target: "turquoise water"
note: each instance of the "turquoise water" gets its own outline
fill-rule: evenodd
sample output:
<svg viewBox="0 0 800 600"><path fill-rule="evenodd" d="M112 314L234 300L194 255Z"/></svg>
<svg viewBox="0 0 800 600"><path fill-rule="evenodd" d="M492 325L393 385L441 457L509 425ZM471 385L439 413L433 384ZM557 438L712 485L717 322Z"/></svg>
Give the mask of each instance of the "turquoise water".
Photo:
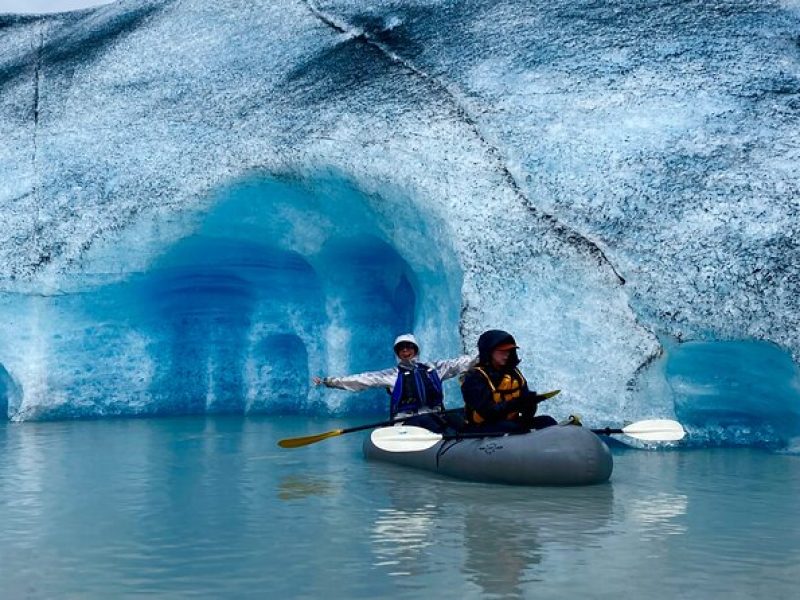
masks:
<svg viewBox="0 0 800 600"><path fill-rule="evenodd" d="M800 495L800 457L742 448L653 452L615 448L615 471L609 484L584 488L520 488L467 483L362 460L360 432L290 451L276 447L277 439L319 432L355 422L289 418L192 417L164 419L8 424L0 426L0 576L3 598L105 598L150 594L162 597L416 598L421 597L506 598L716 598L795 598L800 567L800 528L797 499Z"/></svg>

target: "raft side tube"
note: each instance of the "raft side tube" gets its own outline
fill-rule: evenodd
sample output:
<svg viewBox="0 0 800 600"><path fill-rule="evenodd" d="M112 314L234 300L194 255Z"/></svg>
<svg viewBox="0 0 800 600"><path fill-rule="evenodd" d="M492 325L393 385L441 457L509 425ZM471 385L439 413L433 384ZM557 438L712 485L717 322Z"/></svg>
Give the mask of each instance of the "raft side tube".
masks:
<svg viewBox="0 0 800 600"><path fill-rule="evenodd" d="M572 425L549 427L526 434L442 441L427 450L411 452L389 452L376 447L369 436L365 439L363 449L366 458L425 470L468 481L522 485L553 486L591 485L605 482L610 478L613 468L613 458L607 445L589 429Z"/></svg>

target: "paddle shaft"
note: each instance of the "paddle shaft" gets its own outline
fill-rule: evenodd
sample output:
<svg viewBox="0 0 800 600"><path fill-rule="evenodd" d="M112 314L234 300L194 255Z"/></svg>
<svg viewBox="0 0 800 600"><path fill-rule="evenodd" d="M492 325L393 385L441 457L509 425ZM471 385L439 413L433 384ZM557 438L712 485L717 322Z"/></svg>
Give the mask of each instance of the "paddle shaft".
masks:
<svg viewBox="0 0 800 600"><path fill-rule="evenodd" d="M624 434L625 432L622 428L611 428L607 427L605 428L592 429L591 431L596 434L601 435Z"/></svg>
<svg viewBox="0 0 800 600"><path fill-rule="evenodd" d="M444 435L411 425L407 426L382 428L372 434L372 441L379 449L391 452L413 452L426 450L441 442L452 441L457 442L469 439L490 439L524 435L526 432L473 431L454 434ZM658 442L677 441L683 439L686 433L681 424L674 420L652 419L636 422L621 428L606 427L586 430L599 435L621 434L647 442Z"/></svg>
<svg viewBox="0 0 800 600"><path fill-rule="evenodd" d="M412 415L391 419L383 422L364 425L338 430L339 435L354 432L388 426L408 420L419 415ZM537 404L557 394L560 390L536 395L532 400ZM459 407L438 412L424 413L419 414L441 415L464 411L463 407Z"/></svg>
<svg viewBox="0 0 800 600"><path fill-rule="evenodd" d="M385 421L348 428L332 430L324 433L279 440L278 445L284 448L295 448L304 446L319 442L327 439L349 433L372 429L388 427L397 423L401 423L410 417L402 417ZM450 409L436 413L426 413L431 414L442 415L448 413L453 413L462 409Z"/></svg>
<svg viewBox="0 0 800 600"><path fill-rule="evenodd" d="M388 426L405 421L417 415L412 415L393 419L378 423L364 425L338 430L340 434L348 433ZM462 408L454 408L452 409L448 409L440 412L424 413L420 413L423 414L439 415L457 412L463 410Z"/></svg>
<svg viewBox="0 0 800 600"><path fill-rule="evenodd" d="M327 439L348 433L391 426L395 424L403 422L416 415L411 416L396 418L385 421L348 428L334 430L320 434L285 439L277 441L279 446L285 448L294 448L309 445ZM560 389L537 395L533 397L533 401L537 404L560 393ZM428 413L422 414L440 415L462 411L463 408L446 409L440 412Z"/></svg>
<svg viewBox="0 0 800 600"><path fill-rule="evenodd" d="M503 437L510 435L523 435L528 432L487 432L483 433L477 432L468 432L460 434L442 436L442 439L447 440L454 440L470 438ZM608 427L604 428L590 429L593 433L601 435L627 434L627 432L620 428L611 428Z"/></svg>

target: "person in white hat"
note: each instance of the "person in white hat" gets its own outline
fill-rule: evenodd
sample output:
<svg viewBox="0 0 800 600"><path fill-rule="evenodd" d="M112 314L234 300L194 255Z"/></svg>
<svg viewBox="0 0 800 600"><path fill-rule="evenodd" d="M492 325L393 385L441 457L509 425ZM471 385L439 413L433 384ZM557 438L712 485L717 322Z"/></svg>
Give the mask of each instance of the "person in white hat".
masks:
<svg viewBox="0 0 800 600"><path fill-rule="evenodd" d="M478 357L466 355L457 358L426 363L419 361L419 346L414 335L409 333L398 336L393 344L393 348L398 360L397 366L382 370L337 377L312 378L314 384L351 391L361 391L369 388L386 387L391 395L390 408L390 418L414 417L405 423L431 428L435 430L441 428L443 421L435 418L436 414L444 411L442 381L456 376L465 372L477 363ZM434 418L419 418L427 415Z"/></svg>

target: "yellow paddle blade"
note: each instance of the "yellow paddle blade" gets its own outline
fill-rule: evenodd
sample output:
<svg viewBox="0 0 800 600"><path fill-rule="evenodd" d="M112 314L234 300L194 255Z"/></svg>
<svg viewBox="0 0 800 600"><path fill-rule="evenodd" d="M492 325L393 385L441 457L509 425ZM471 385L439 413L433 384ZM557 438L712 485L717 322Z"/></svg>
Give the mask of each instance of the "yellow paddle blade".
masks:
<svg viewBox="0 0 800 600"><path fill-rule="evenodd" d="M333 437L341 435L344 431L343 429L337 429L325 433L308 436L293 438L289 438L278 441L278 446L285 448L295 448L311 444Z"/></svg>

